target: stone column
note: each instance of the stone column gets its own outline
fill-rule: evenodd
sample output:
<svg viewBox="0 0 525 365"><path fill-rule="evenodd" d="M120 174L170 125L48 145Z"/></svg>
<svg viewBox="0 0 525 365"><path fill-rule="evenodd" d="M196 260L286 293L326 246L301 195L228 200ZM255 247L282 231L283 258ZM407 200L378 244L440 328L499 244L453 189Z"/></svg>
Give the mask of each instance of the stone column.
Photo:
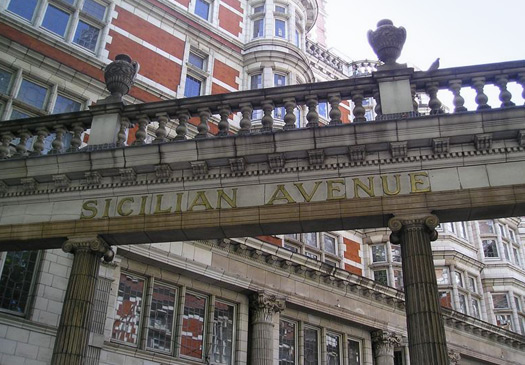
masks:
<svg viewBox="0 0 525 365"><path fill-rule="evenodd" d="M269 295L265 293L255 293L250 299L251 346L250 351L251 365L273 365L274 328L273 321L273 314L281 312L285 308L284 300L280 299L273 295Z"/></svg>
<svg viewBox="0 0 525 365"><path fill-rule="evenodd" d="M372 333L373 351L376 365L394 365L394 352L396 345L401 345L401 336L394 333L381 330L377 330Z"/></svg>
<svg viewBox="0 0 525 365"><path fill-rule="evenodd" d="M391 243L401 243L407 325L411 364L440 365L448 365L448 357L444 325L439 302L437 284L431 247L431 241L437 240L437 233L435 229L439 222L438 218L434 215L402 218L395 217L389 220L388 226L393 231L390 237Z"/></svg>
<svg viewBox="0 0 525 365"><path fill-rule="evenodd" d="M78 237L70 239L63 244L63 251L74 254L74 258L56 337L51 364L56 365L63 365L84 364L88 345L94 305L95 293L101 257L110 262L114 255L109 246L98 237Z"/></svg>

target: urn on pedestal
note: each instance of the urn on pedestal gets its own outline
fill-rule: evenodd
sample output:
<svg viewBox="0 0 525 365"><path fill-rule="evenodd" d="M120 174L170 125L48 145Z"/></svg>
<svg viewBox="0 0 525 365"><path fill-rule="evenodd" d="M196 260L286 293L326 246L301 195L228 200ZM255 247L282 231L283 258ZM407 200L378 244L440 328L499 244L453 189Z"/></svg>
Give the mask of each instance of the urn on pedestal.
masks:
<svg viewBox="0 0 525 365"><path fill-rule="evenodd" d="M380 61L384 62L386 67L394 67L399 65L395 62L400 57L401 51L406 39L406 30L402 27L395 27L390 19L383 19L377 23L377 27L376 31L368 30L368 38L369 42Z"/></svg>
<svg viewBox="0 0 525 365"><path fill-rule="evenodd" d="M117 102L122 101L122 97L128 93L133 84L140 67L137 61L132 61L129 55L123 54L118 54L113 62L106 66L104 73L105 80L107 89L111 92L111 96L105 99L106 101Z"/></svg>

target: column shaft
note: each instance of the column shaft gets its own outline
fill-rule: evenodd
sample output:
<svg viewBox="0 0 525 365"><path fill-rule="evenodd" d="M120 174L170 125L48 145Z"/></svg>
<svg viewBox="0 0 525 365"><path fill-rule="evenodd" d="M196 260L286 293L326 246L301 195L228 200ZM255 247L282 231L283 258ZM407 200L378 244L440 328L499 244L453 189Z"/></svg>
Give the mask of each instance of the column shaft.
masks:
<svg viewBox="0 0 525 365"><path fill-rule="evenodd" d="M421 219L404 219L392 218L388 225L392 229L391 242L396 243L401 243L407 325L410 354L410 360L412 364L438 365L448 365L448 358L445 331L438 295L438 290L431 247L431 240L437 239L437 233L434 229L438 223L437 217L431 216Z"/></svg>

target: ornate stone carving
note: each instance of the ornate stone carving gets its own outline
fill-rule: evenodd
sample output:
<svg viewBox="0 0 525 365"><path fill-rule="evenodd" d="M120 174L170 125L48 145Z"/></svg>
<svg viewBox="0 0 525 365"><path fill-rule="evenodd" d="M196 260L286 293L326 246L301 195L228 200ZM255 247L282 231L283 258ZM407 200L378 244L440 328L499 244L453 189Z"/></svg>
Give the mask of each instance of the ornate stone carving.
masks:
<svg viewBox="0 0 525 365"><path fill-rule="evenodd" d="M28 192L31 191L36 191L37 189L37 181L33 178L24 178L20 180L24 191Z"/></svg>
<svg viewBox="0 0 525 365"><path fill-rule="evenodd" d="M325 159L324 150L320 149L316 149L318 150L310 150L306 152L308 152L309 162L310 165L321 165L323 164Z"/></svg>
<svg viewBox="0 0 525 365"><path fill-rule="evenodd" d="M87 185L98 185L102 182L101 181L102 178L99 172L95 171L91 172L86 172L84 175L85 178L84 179L82 182L82 184Z"/></svg>
<svg viewBox="0 0 525 365"><path fill-rule="evenodd" d="M519 146L524 147L525 147L525 130L520 130L518 133L518 142Z"/></svg>
<svg viewBox="0 0 525 365"><path fill-rule="evenodd" d="M381 360L386 360L385 357L393 360L395 347L400 345L402 339L401 335L391 332L380 330L374 330L371 334L373 345L374 355L379 365L380 364L385 364L388 362Z"/></svg>
<svg viewBox="0 0 525 365"><path fill-rule="evenodd" d="M437 216L433 215L427 215L429 216L417 217L410 217L402 218L395 217L390 219L388 223L388 227L392 230L392 234L390 235L390 239L392 243L399 243L400 241L399 235L403 229L409 229L422 225L429 231L431 241L435 241L437 238L437 232L435 229L439 224L439 220Z"/></svg>
<svg viewBox="0 0 525 365"><path fill-rule="evenodd" d="M283 168L285 164L285 159L284 154L280 153L276 153L278 154L272 154L268 155L268 162L270 169L272 169Z"/></svg>
<svg viewBox="0 0 525 365"><path fill-rule="evenodd" d="M240 173L245 171L246 166L245 159L241 157L242 158L235 158L229 159L230 167L231 171L234 173Z"/></svg>
<svg viewBox="0 0 525 365"><path fill-rule="evenodd" d="M70 186L71 182L69 178L64 174L60 174L58 175L53 175L52 177L54 182L55 188L61 189L59 188L66 188Z"/></svg>
<svg viewBox="0 0 525 365"><path fill-rule="evenodd" d="M284 299L265 293L257 293L252 295L250 299L250 307L253 314L252 319L252 323L261 322L272 323L273 313L279 313L285 309L285 303Z"/></svg>
<svg viewBox="0 0 525 365"><path fill-rule="evenodd" d="M377 23L377 27L376 31L368 30L368 40L374 51L380 60L384 62L388 66L396 66L396 60L400 57L401 51L406 39L406 30L402 27L395 27L390 19L383 19Z"/></svg>
<svg viewBox="0 0 525 365"><path fill-rule="evenodd" d="M461 357L460 353L454 350L448 350L448 354L449 362L450 365L457 365L461 359Z"/></svg>
<svg viewBox="0 0 525 365"><path fill-rule="evenodd" d="M479 134L475 136L475 146L477 151L485 151L489 150L492 146L492 135L491 133L488 133L484 134Z"/></svg>
<svg viewBox="0 0 525 365"><path fill-rule="evenodd" d="M106 66L104 73L105 80L107 89L110 91L111 95L107 100L109 99L116 102L121 101L123 96L126 95L133 84L140 67L137 62L131 60L130 56L124 54L120 54L115 57L115 61Z"/></svg>
<svg viewBox="0 0 525 365"><path fill-rule="evenodd" d="M162 164L160 165L155 166L155 174L157 179L167 179L172 177L173 172L169 164Z"/></svg>
<svg viewBox="0 0 525 365"><path fill-rule="evenodd" d="M433 153L436 154L445 154L449 152L449 139L448 137L446 138L434 138L432 141Z"/></svg>
<svg viewBox="0 0 525 365"><path fill-rule="evenodd" d="M6 183L2 181L0 181L0 194L2 194L2 195L7 193L8 191L8 187Z"/></svg>
<svg viewBox="0 0 525 365"><path fill-rule="evenodd" d="M121 178L121 182L125 183L126 182L132 182L136 181L137 177L137 175L134 169L132 168L122 168L124 169L119 169L119 173Z"/></svg>
<svg viewBox="0 0 525 365"><path fill-rule="evenodd" d="M390 143L390 147L392 156L394 158L403 158L407 156L407 143L408 142L405 141L401 142L394 142Z"/></svg>
<svg viewBox="0 0 525 365"><path fill-rule="evenodd" d="M366 146L364 145L357 145L355 146L351 146L348 148L349 152L350 161L353 162L360 162L365 161L366 157Z"/></svg>
<svg viewBox="0 0 525 365"><path fill-rule="evenodd" d="M207 174L208 172L208 166L206 161L193 161L195 162L190 162L193 172L193 175L196 176L202 176Z"/></svg>
<svg viewBox="0 0 525 365"><path fill-rule="evenodd" d="M75 254L81 251L84 251L93 253L100 257L103 257L105 262L111 262L114 257L114 253L110 246L99 238L91 237L80 237L78 238L70 238L63 244L62 248L64 252L71 253Z"/></svg>

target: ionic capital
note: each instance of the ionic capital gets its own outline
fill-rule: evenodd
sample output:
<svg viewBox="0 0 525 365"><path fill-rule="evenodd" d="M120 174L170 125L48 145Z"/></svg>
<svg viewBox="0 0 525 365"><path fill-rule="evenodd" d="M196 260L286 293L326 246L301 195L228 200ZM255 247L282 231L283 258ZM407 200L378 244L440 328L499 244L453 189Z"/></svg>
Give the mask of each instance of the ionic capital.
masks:
<svg viewBox="0 0 525 365"><path fill-rule="evenodd" d="M273 313L279 313L283 311L285 307L285 303L284 299L276 297L275 295L270 295L264 292L260 292L255 294L251 296L250 301L250 307L253 312L252 322L264 322L271 323L273 318Z"/></svg>
<svg viewBox="0 0 525 365"><path fill-rule="evenodd" d="M437 232L435 229L439 224L439 220L437 216L430 214L431 215L418 216L394 217L389 220L388 225L392 232L390 239L392 243L396 243L400 242L400 236L403 231L406 231L422 229L426 230L430 235L430 240L435 241L438 236Z"/></svg>
<svg viewBox="0 0 525 365"><path fill-rule="evenodd" d="M82 252L87 253L91 253L104 258L104 261L109 262L113 260L114 253L110 246L105 242L101 238L92 236L88 236L86 237L74 237L70 238L63 244L62 248L64 252L76 254Z"/></svg>

